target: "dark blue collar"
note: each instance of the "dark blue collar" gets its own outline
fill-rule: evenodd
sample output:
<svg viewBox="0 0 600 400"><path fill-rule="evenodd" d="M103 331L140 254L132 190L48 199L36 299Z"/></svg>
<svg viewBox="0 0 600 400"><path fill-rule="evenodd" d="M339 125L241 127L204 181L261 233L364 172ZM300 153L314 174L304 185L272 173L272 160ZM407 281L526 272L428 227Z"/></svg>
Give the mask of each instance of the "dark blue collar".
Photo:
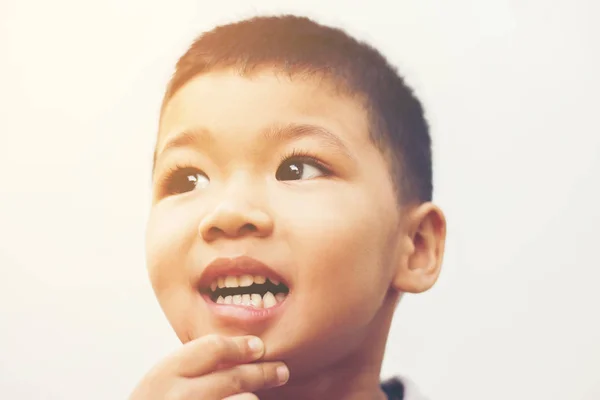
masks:
<svg viewBox="0 0 600 400"><path fill-rule="evenodd" d="M388 398L388 400L402 400L404 397L404 386L401 381L397 378L393 378L386 381L384 381L381 385L382 390L384 391Z"/></svg>

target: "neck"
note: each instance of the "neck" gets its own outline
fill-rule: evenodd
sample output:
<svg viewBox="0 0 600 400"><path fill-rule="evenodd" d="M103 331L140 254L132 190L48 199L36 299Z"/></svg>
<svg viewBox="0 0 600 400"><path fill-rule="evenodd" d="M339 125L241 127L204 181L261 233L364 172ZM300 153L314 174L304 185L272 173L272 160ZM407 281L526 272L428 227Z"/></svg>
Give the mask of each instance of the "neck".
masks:
<svg viewBox="0 0 600 400"><path fill-rule="evenodd" d="M322 399L357 400L383 400L388 399L380 386L380 374L387 338L391 323L391 319L398 297L391 296L375 318L372 325L375 329L370 330L364 337L363 343L352 353L325 368L316 367L314 372L302 377L294 378L293 370L287 385L258 393L260 400L291 399L313 400Z"/></svg>
<svg viewBox="0 0 600 400"><path fill-rule="evenodd" d="M291 399L313 400L320 399L361 400L382 400L386 398L380 387L380 363L363 363L350 359L344 359L335 365L306 377L294 379L290 376L290 381L282 387L258 393L260 400Z"/></svg>

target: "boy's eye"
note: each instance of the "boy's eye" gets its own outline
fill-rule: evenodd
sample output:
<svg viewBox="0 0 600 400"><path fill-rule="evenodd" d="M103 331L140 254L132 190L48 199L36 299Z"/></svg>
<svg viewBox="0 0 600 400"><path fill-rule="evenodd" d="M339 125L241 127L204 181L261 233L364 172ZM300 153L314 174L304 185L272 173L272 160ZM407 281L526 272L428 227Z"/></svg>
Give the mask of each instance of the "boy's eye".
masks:
<svg viewBox="0 0 600 400"><path fill-rule="evenodd" d="M172 172L166 180L166 186L165 191L170 194L179 194L191 191L197 188L204 188L209 185L210 180L204 173L194 168L181 168Z"/></svg>
<svg viewBox="0 0 600 400"><path fill-rule="evenodd" d="M284 162L278 169L276 173L276 179L281 181L300 180L313 179L325 175L323 171L308 160L291 159Z"/></svg>

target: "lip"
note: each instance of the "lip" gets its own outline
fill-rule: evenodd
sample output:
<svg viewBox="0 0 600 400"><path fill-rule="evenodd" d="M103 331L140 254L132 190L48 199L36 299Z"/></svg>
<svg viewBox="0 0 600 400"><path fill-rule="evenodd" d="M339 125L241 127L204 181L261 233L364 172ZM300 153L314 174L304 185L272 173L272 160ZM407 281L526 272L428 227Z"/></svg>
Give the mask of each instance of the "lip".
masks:
<svg viewBox="0 0 600 400"><path fill-rule="evenodd" d="M287 279L262 262L247 256L242 256L233 258L218 258L214 260L205 268L197 282L196 288L208 307L212 314L227 324L254 326L266 323L281 314L289 301L289 297L291 293L291 289ZM220 277L227 276L240 276L245 274L250 275L260 275L270 279L276 279L288 287L289 291L285 299L281 302L267 309L261 308L255 308L251 306L228 304L219 304L214 302L210 297L206 290L214 280Z"/></svg>
<svg viewBox="0 0 600 400"><path fill-rule="evenodd" d="M229 276L254 275L260 275L270 279L274 279L279 281L289 288L291 288L286 278L281 276L274 270L262 262L248 256L242 256L233 258L217 258L207 265L200 276L200 278L196 285L197 289L205 289L209 287L211 283L220 277Z"/></svg>
<svg viewBox="0 0 600 400"><path fill-rule="evenodd" d="M260 309L248 306L239 305L219 304L213 302L208 294L201 294L209 309L213 314L227 324L253 326L258 324L265 323L275 318L283 312L289 300L289 295L280 303L268 309Z"/></svg>

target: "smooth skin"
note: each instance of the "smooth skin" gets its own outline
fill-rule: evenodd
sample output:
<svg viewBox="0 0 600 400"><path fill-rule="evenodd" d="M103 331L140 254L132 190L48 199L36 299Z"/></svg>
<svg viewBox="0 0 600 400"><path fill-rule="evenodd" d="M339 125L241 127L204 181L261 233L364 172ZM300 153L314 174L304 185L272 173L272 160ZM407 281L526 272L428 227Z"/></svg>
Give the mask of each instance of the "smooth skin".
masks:
<svg viewBox="0 0 600 400"><path fill-rule="evenodd" d="M252 392L281 385L287 381L289 372L286 366L279 362L257 362L264 354L264 345L260 338L251 336L239 337L228 337L217 335L208 335L187 343L177 352L164 360L148 373L135 390L129 400L190 400L195 399L220 400L225 398L229 400L250 400L258 398Z"/></svg>
<svg viewBox="0 0 600 400"><path fill-rule="evenodd" d="M250 335L261 337L266 348L262 361L284 362L291 373L286 385L273 387L266 383L256 390L250 385L236 392L212 375L197 374L198 390L209 390L209 383L218 386L211 395L229 396L251 391L262 400L283 399L385 399L380 387L380 370L391 321L397 304L404 293L421 293L433 286L439 274L444 248L446 223L442 211L432 203L399 201L390 171L390 160L371 140L368 114L359 99L339 92L325 80L297 77L291 78L267 69L247 78L227 69L203 74L191 79L168 101L161 116L153 184L153 196L146 241L148 271L157 299L181 343L189 343L214 333L230 337ZM216 317L193 283L213 258L244 255L255 258L271 267L290 283L291 291L282 314L268 324L238 324ZM183 385L176 369L168 369L169 362L154 378L163 384ZM187 395L188 386L172 389ZM293 169L303 172L291 180ZM204 349L193 354L205 358Z"/></svg>

